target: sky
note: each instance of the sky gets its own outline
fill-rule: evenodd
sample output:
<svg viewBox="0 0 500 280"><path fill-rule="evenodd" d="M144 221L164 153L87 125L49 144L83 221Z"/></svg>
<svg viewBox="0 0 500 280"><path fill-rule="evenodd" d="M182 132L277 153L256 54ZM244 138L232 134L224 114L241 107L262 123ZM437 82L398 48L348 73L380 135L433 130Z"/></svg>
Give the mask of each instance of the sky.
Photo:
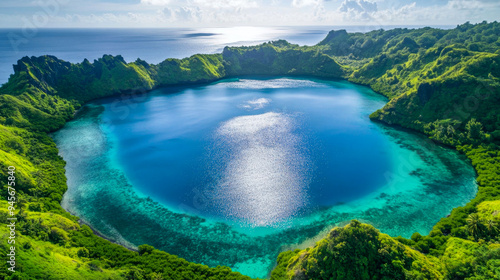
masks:
<svg viewBox="0 0 500 280"><path fill-rule="evenodd" d="M370 29L377 29L377 26L398 25L455 25L469 21L473 23L500 20L500 0L404 0L400 1L388 0L0 0L0 28L18 27L28 29L32 28L109 27L213 27L236 26L314 26L327 25L331 26L360 25L370 26Z"/></svg>

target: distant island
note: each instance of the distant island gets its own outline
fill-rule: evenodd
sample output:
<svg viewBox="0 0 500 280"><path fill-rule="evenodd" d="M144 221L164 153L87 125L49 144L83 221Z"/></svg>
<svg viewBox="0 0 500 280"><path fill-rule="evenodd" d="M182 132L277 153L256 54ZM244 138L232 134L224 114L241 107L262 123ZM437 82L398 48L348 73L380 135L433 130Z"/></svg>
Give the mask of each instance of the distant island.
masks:
<svg viewBox="0 0 500 280"><path fill-rule="evenodd" d="M251 279L226 267L210 267L189 262L145 244L132 251L97 236L88 226L78 224L79 218L66 212L60 204L67 187L64 167L65 163L49 133L60 129L85 103L95 99L115 95L138 95L160 87L206 83L226 78L250 75L313 77L327 79L341 79L368 86L390 99L384 107L369 116L372 120L417 131L442 144L458 150L469 158L477 173L478 192L476 197L465 206L454 209L450 215L441 219L427 237L416 233L409 239L387 236L371 226L354 220L344 227L335 228L312 248L280 253L270 279L497 279L500 275L500 22L466 23L449 30L431 28L379 30L363 33L349 33L343 30L331 31L326 38L315 46L297 46L281 40L248 47L226 47L221 54L196 55L183 59L168 59L155 65L139 59L128 64L121 56L104 55L101 59L73 64L52 56L24 57L14 66L14 72L0 90L0 179L3 183L0 217L2 235L9 236L10 218L16 217L17 245L15 274L8 271L11 264L2 261L0 275L4 279ZM15 180L15 212L9 211L8 197L12 195L6 185ZM12 251L5 242L0 249L5 257ZM15 172L9 166L16 166Z"/></svg>

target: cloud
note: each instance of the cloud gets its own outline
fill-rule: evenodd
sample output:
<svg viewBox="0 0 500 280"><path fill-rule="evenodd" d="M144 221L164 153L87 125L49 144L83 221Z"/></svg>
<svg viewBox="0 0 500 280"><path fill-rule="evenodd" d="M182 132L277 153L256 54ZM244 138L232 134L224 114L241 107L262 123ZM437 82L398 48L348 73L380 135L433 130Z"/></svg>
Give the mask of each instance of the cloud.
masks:
<svg viewBox="0 0 500 280"><path fill-rule="evenodd" d="M161 6L166 5L171 3L171 1L169 0L141 0L141 4L152 5L157 6Z"/></svg>
<svg viewBox="0 0 500 280"><path fill-rule="evenodd" d="M406 20L410 21L411 20L415 20L416 17L421 16L421 12L425 10L429 15L431 10L427 9L418 9L415 2L408 4L398 8L393 8L382 10L376 13L375 16L378 22L387 23L397 22L399 21L403 22Z"/></svg>
<svg viewBox="0 0 500 280"><path fill-rule="evenodd" d="M202 17L202 12L199 8L193 7L183 7L173 8L167 7L162 10L161 14L163 18L170 22L181 21L186 22L199 22L201 17Z"/></svg>
<svg viewBox="0 0 500 280"><path fill-rule="evenodd" d="M250 12L247 10L259 7L258 3L254 0L168 0L141 0L142 7L152 6L150 5L163 6L158 10L157 17L160 22L169 23L175 25L181 24L184 25L188 24L191 25L200 23L211 24L222 24L228 22L234 22L248 20Z"/></svg>
<svg viewBox="0 0 500 280"><path fill-rule="evenodd" d="M159 6L180 7L186 7L211 8L222 9L233 8L252 8L259 7L255 1L239 0L177 0L140 0L140 3L146 5Z"/></svg>
<svg viewBox="0 0 500 280"><path fill-rule="evenodd" d="M447 6L453 9L463 10L468 9L474 9L479 8L482 4L481 5L480 1L474 1L454 0L450 0L452 1L448 1Z"/></svg>
<svg viewBox="0 0 500 280"><path fill-rule="evenodd" d="M320 5L322 1L320 0L293 0L292 2L292 6L295 7L299 8L309 6L316 6Z"/></svg>
<svg viewBox="0 0 500 280"><path fill-rule="evenodd" d="M363 0L344 0L344 1L339 8L340 13L341 12L347 12L345 13L351 12L364 13L362 12L370 13L377 12L377 3Z"/></svg>
<svg viewBox="0 0 500 280"><path fill-rule="evenodd" d="M255 8L260 6L255 1L239 0L192 0L192 4L196 6L204 7L208 7L220 9L229 8Z"/></svg>
<svg viewBox="0 0 500 280"><path fill-rule="evenodd" d="M378 11L377 3L363 0L344 0L338 10L340 12L343 14L344 20L351 21L351 20L356 21L368 21L373 19L373 15Z"/></svg>
<svg viewBox="0 0 500 280"><path fill-rule="evenodd" d="M413 0L291 0L88 0L54 0L58 2L67 1L49 21L46 27L150 27L154 26L183 27L205 27L247 25L257 26L264 25L349 25L366 26L366 31L386 25L456 25L468 21L473 22L492 21L497 20L500 13L500 0L442 0L438 1L426 0L417 1ZM36 4L39 1L2 0L0 10L0 27L24 27L26 19L32 22L35 14L45 12L44 8Z"/></svg>

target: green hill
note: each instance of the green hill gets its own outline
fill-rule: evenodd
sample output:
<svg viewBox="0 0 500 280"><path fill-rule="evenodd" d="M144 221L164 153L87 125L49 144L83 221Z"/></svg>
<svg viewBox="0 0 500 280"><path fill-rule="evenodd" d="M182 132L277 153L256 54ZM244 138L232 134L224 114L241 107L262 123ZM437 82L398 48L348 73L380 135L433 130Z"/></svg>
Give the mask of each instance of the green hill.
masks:
<svg viewBox="0 0 500 280"><path fill-rule="evenodd" d="M343 228L336 228L331 231L326 238L320 241L312 248L282 253L278 258L278 264L272 275L272 279L392 279L404 279L408 278L435 279L442 278L440 263L438 259L432 256L427 257L421 253L397 241L385 234L381 233L373 227L354 220Z"/></svg>

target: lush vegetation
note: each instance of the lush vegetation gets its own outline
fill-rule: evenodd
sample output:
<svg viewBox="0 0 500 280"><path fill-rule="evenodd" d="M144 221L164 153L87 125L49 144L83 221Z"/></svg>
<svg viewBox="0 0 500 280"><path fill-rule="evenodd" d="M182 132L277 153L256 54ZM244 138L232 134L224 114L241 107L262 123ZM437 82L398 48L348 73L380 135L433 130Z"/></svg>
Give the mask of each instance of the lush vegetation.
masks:
<svg viewBox="0 0 500 280"><path fill-rule="evenodd" d="M224 65L228 76L251 75L297 75L302 76L306 75L327 78L343 78L347 73L348 69L340 65L330 56L322 52L316 47L301 47L289 43L283 40L273 42L265 43L261 45L248 47L226 47L223 52Z"/></svg>
<svg viewBox="0 0 500 280"><path fill-rule="evenodd" d="M391 99L386 106L371 115L373 120L417 130L438 142L463 152L469 159L477 172L478 192L477 197L438 222L427 237L416 233L410 239L389 237L370 226L355 221L343 228L336 228L313 248L283 252L279 257L271 279L500 279L500 271L500 57L500 23L482 23L474 25L466 23L448 31L433 28L380 30L364 33L330 32L326 38L316 46L302 47L279 41L251 47L225 48L221 55L196 55L182 60L168 59L156 66L140 60L128 64L122 57L106 55L92 63L86 60L78 64L72 64L50 56L23 58L14 67L14 73L0 89L0 179L2 183L0 222L6 224L7 166L16 166L18 225L18 273L9 275L6 262L0 263L0 278L11 279L249 279L225 267L212 268L192 263L145 245L139 246L137 253L111 243L97 236L87 227L78 224L78 219L61 209L60 202L67 187L64 172L65 163L48 133L62 127L84 103L90 100L115 94L142 94L156 87L178 84L204 83L227 77L243 75L296 75L348 80L368 86ZM0 254L7 255L7 243L0 244ZM8 233L3 225L0 231L5 238Z"/></svg>
<svg viewBox="0 0 500 280"><path fill-rule="evenodd" d="M373 227L354 220L343 228L336 228L331 231L326 238L320 241L312 248L294 251L293 254L283 252L278 259L278 267L274 270L272 279L385 279L435 279L442 278L440 271L439 263L431 256L427 257L423 254L397 241L385 234L381 233Z"/></svg>

